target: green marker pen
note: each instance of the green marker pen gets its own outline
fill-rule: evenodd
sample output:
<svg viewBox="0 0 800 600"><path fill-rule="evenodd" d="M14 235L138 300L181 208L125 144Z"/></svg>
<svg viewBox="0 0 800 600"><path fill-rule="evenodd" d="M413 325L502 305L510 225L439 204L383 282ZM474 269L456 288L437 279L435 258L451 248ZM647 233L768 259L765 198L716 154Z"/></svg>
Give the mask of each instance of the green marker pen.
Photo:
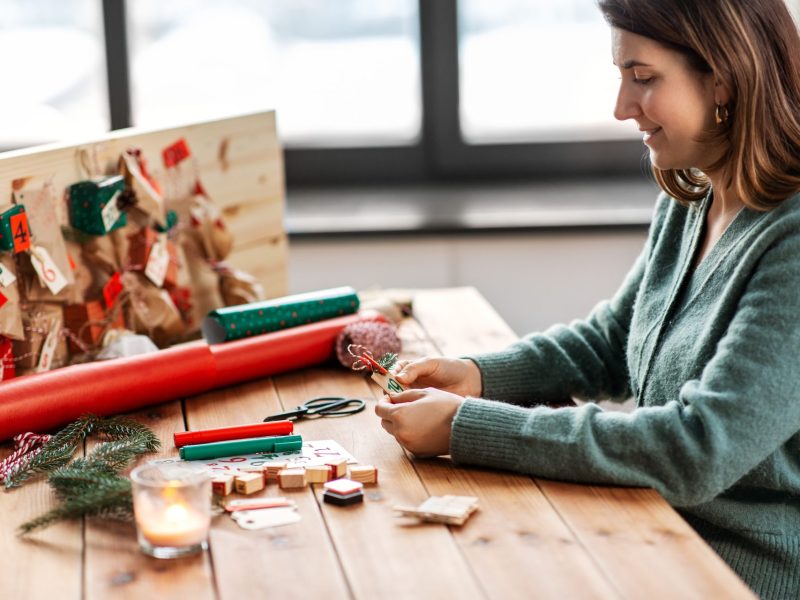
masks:
<svg viewBox="0 0 800 600"><path fill-rule="evenodd" d="M302 449L302 437L298 435L289 435L285 436L274 436L233 440L203 444L188 445L179 449L180 458L186 460L196 460L209 459L263 452L277 452L296 451Z"/></svg>

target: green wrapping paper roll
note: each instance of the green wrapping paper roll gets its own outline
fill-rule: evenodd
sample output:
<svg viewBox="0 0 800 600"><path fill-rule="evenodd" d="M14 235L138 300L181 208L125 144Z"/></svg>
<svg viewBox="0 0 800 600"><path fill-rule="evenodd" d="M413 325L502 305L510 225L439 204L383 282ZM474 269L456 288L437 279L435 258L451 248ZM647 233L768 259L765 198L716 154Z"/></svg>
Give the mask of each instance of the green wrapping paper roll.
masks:
<svg viewBox="0 0 800 600"><path fill-rule="evenodd" d="M213 344L253 336L354 313L359 309L359 300L355 290L349 286L277 298L272 300L218 309L211 312L204 320L202 327L203 334L208 343Z"/></svg>

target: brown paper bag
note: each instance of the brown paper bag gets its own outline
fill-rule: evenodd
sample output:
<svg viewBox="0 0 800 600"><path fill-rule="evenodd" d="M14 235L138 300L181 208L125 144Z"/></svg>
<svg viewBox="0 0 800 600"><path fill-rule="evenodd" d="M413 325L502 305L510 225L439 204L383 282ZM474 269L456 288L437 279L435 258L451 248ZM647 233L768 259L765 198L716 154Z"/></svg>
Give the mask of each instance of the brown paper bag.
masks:
<svg viewBox="0 0 800 600"><path fill-rule="evenodd" d="M50 332L52 323L57 323L59 340L54 353L51 368L56 368L68 363L69 355L67 347L66 336L63 330L63 306L58 303L39 302L22 304L22 317L26 338L22 341L13 341L13 349L18 369L17 375L29 373L35 370L39 362L41 350L47 336Z"/></svg>
<svg viewBox="0 0 800 600"><path fill-rule="evenodd" d="M16 204L24 204L27 215L34 245L45 249L68 284L57 293L53 293L47 286L43 284L29 262L20 261L20 269L24 296L27 301L55 301L68 302L71 296L71 287L74 283L74 275L67 255L67 251L57 213L57 202L50 185L42 188L14 191Z"/></svg>
<svg viewBox="0 0 800 600"><path fill-rule="evenodd" d="M0 266L5 274L1 275L4 278L10 275L17 280L6 286L0 285L0 292L5 300L0 307L0 335L17 340L25 340L25 334L23 325L20 305L19 284L19 280L17 276L16 263L14 255L3 253L0 256Z"/></svg>

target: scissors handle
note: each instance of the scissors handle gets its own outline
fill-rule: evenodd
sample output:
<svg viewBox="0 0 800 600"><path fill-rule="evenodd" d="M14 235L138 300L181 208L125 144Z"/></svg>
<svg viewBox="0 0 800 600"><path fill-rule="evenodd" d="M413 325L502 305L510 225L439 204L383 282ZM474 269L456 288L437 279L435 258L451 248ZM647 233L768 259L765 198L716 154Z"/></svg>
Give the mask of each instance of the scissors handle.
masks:
<svg viewBox="0 0 800 600"><path fill-rule="evenodd" d="M308 416L316 415L325 416L341 416L355 414L363 410L366 405L365 401L360 399L337 397L324 397L310 400L304 404Z"/></svg>

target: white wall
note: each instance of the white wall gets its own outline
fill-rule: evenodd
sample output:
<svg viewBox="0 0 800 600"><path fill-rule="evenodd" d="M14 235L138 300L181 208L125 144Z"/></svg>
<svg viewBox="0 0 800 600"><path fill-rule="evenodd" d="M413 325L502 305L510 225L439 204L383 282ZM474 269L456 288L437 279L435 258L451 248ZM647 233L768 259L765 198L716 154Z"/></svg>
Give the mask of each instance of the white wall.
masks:
<svg viewBox="0 0 800 600"><path fill-rule="evenodd" d="M581 232L559 233L555 232L379 238L294 239L289 246L290 293L294 293L350 284L357 289L376 287L426 288L470 285L478 288L518 334L545 328L551 324L585 316L595 304L615 291L643 246L646 231Z"/></svg>

